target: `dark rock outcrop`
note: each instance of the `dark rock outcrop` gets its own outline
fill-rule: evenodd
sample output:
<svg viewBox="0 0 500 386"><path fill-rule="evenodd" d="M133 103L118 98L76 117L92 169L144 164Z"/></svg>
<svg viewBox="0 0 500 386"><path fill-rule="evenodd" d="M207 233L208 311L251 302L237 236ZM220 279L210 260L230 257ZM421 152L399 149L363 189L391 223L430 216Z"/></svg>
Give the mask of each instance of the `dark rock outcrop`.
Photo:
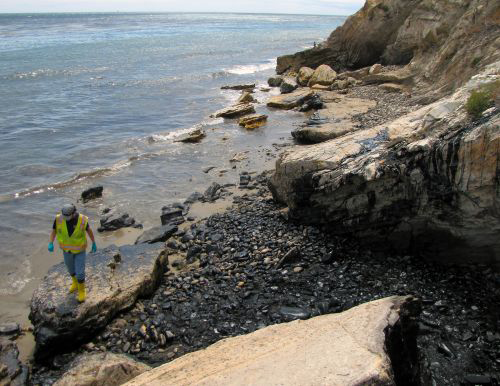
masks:
<svg viewBox="0 0 500 386"><path fill-rule="evenodd" d="M103 190L103 186L97 186L84 190L81 194L82 201L85 203L96 198L102 197Z"/></svg>
<svg viewBox="0 0 500 386"><path fill-rule="evenodd" d="M126 227L142 228L142 224L136 224L135 219L131 217L128 213L110 213L103 216L100 220L100 227L98 228L98 232L112 231Z"/></svg>
<svg viewBox="0 0 500 386"><path fill-rule="evenodd" d="M138 297L145 296L153 292L159 283L161 277L167 268L167 258L162 244L140 244L119 247L111 246L97 251L86 261L86 274L87 300L79 305L74 294L68 293L70 278L63 262L53 266L33 294L29 318L33 324L36 344L35 355L36 359L43 359L58 351L68 350L90 338L98 330L106 325L119 311L127 309L133 305Z"/></svg>

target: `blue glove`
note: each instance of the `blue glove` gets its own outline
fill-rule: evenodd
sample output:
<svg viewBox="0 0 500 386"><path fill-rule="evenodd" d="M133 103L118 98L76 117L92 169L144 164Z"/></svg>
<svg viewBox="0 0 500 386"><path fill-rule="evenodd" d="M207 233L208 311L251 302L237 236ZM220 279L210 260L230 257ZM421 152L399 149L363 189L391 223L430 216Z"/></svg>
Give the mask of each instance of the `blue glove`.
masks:
<svg viewBox="0 0 500 386"><path fill-rule="evenodd" d="M53 252L54 250L54 246L53 242L49 242L48 246L48 250L49 252Z"/></svg>
<svg viewBox="0 0 500 386"><path fill-rule="evenodd" d="M92 243L91 253L95 253L97 251L97 247L95 242Z"/></svg>

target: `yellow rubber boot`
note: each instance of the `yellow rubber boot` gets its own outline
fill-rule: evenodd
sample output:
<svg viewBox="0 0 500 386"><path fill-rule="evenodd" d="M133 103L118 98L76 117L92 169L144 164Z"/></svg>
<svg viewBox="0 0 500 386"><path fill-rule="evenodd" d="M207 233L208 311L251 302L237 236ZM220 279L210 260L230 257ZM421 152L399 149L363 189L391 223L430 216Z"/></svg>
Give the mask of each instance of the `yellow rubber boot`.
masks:
<svg viewBox="0 0 500 386"><path fill-rule="evenodd" d="M77 300L80 302L84 302L86 298L85 282L82 283L78 283L78 291Z"/></svg>
<svg viewBox="0 0 500 386"><path fill-rule="evenodd" d="M77 289L77 285L78 283L76 277L77 276L72 276L72 283L69 289L69 293L73 293Z"/></svg>

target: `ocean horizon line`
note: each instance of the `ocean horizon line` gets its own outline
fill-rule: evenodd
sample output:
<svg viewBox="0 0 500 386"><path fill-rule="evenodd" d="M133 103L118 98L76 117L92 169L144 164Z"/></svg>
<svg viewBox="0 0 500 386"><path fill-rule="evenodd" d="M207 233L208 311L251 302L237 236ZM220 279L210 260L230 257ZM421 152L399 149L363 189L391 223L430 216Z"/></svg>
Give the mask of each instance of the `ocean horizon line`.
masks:
<svg viewBox="0 0 500 386"><path fill-rule="evenodd" d="M257 12L226 12L222 11L218 12L194 11L62 11L48 12L44 11L24 12L4 12L0 11L0 16L25 15L114 15L118 14L131 15L142 15L155 14L159 15L164 14L190 14L197 15L195 14L220 15L220 14L227 15L254 15L299 16L338 17L347 17L353 14L319 14L297 13L279 13Z"/></svg>

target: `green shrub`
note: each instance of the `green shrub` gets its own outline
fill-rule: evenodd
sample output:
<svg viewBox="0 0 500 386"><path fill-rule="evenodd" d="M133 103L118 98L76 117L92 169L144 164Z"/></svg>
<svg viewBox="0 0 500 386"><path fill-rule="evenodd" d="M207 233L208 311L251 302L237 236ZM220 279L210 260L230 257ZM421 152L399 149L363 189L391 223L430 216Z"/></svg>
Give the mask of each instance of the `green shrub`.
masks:
<svg viewBox="0 0 500 386"><path fill-rule="evenodd" d="M469 115L474 119L478 119L484 111L491 107L500 90L500 79L499 81L491 82L484 85L479 88L479 89L472 91L466 103L466 109Z"/></svg>

